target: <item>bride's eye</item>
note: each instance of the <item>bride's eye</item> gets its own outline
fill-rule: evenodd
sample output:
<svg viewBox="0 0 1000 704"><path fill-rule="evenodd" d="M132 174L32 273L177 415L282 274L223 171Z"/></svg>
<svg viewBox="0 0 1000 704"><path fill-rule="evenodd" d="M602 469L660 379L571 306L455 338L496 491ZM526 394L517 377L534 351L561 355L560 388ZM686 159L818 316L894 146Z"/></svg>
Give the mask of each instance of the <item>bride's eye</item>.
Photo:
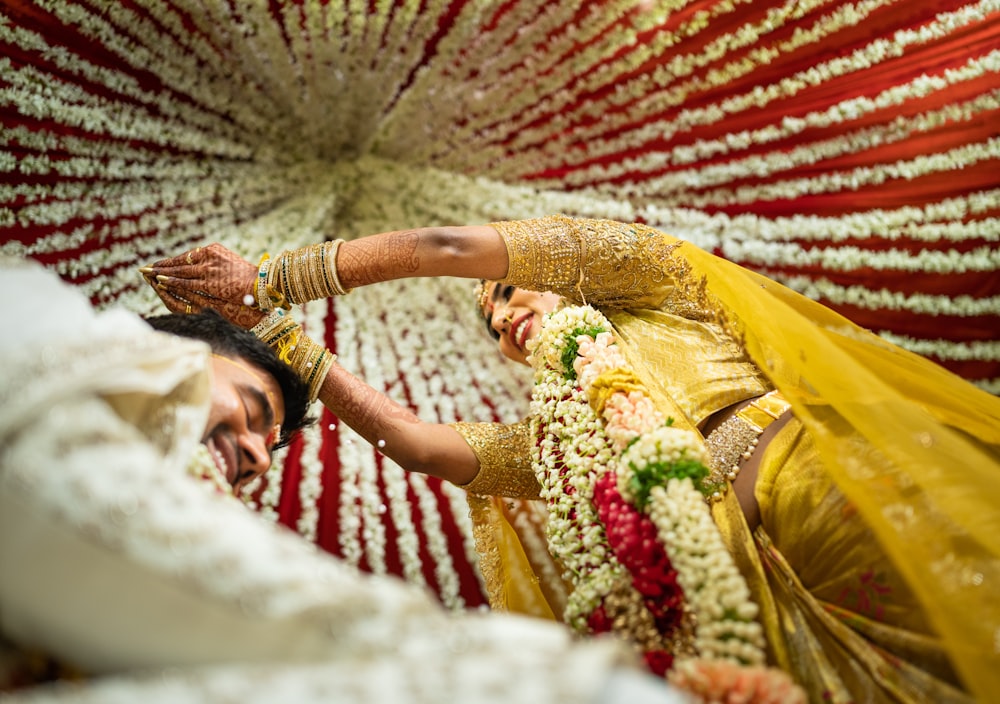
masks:
<svg viewBox="0 0 1000 704"><path fill-rule="evenodd" d="M489 334L495 341L499 341L500 335L492 326L492 315L485 315L484 320L487 330Z"/></svg>

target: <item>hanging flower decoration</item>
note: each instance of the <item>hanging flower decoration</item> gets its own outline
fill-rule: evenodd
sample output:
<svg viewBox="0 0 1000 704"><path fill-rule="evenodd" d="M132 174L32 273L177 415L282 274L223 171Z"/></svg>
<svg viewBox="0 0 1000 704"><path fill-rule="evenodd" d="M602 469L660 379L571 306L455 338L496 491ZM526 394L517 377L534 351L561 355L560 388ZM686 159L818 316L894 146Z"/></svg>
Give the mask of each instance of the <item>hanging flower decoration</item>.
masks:
<svg viewBox="0 0 1000 704"><path fill-rule="evenodd" d="M716 489L708 480L710 459L698 434L672 425L656 408L618 346L608 320L590 306L567 307L547 316L530 353L535 376L531 415L537 440L533 462L550 515L547 532L550 550L565 566L574 585L565 616L568 623L583 633L613 632L637 645L651 670L662 676L683 662L716 661L765 673L754 677L775 679L775 685L762 690L794 689L783 673L765 668L764 635L756 619L758 610L713 521L706 498Z"/></svg>
<svg viewBox="0 0 1000 704"><path fill-rule="evenodd" d="M192 451L186 470L189 475L208 484L215 492L225 495L232 495L232 488L226 478L213 460L211 452L204 444L198 443Z"/></svg>

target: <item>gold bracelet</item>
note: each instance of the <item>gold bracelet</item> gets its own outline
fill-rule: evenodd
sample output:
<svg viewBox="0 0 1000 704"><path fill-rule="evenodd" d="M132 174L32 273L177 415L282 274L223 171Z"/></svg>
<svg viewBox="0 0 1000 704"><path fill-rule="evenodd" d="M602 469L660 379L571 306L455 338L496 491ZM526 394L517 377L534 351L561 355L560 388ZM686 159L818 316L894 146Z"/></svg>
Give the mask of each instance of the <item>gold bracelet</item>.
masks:
<svg viewBox="0 0 1000 704"><path fill-rule="evenodd" d="M299 333L288 363L308 387L311 403L318 398L319 392L332 364L336 359L336 355L330 352L324 347L318 344L306 335Z"/></svg>
<svg viewBox="0 0 1000 704"><path fill-rule="evenodd" d="M329 260L329 265L324 268L324 273L329 272L331 283L330 290L337 295L346 295L353 289L345 289L340 280L336 261L339 250L344 241L343 239L338 239L330 243L328 253L326 258Z"/></svg>
<svg viewBox="0 0 1000 704"><path fill-rule="evenodd" d="M258 309L265 312L270 311L274 308L268 294L267 276L271 263L269 254L265 253L260 260L258 267L257 281L255 289L255 297Z"/></svg>
<svg viewBox="0 0 1000 704"><path fill-rule="evenodd" d="M304 334L298 322L281 310L277 310L272 312L250 330L270 347L275 350L281 360L289 365L308 387L310 402L314 402L318 398L319 392L326 377L337 356Z"/></svg>

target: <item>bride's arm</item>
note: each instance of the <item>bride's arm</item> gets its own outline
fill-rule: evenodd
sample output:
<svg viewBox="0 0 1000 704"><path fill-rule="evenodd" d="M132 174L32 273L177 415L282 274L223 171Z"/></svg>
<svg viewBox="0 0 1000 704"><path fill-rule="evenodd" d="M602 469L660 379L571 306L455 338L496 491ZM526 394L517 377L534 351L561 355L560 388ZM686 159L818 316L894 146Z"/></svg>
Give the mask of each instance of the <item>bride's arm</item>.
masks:
<svg viewBox="0 0 1000 704"><path fill-rule="evenodd" d="M422 421L412 412L366 384L334 362L319 390L319 399L330 411L374 446L405 469L434 476L462 486L473 480L479 472L479 462L476 455L460 434L450 425Z"/></svg>
<svg viewBox="0 0 1000 704"><path fill-rule="evenodd" d="M416 277L450 276L471 278L500 279L506 275L508 264L507 249L497 229L487 226L430 227L381 233L343 242L335 250L335 274L345 289L398 279ZM229 319L249 329L262 317L259 312L246 312L259 303L258 267L222 245L212 243L139 269L150 284L156 286L162 298L171 297L184 312L186 305L218 308ZM269 264L276 271L287 264L297 270L281 280L286 289L293 283L298 284L296 292L304 300L297 300L289 290L278 291L294 303L301 303L319 288L302 284L303 277L320 277L312 262L302 263L309 247L281 253Z"/></svg>
<svg viewBox="0 0 1000 704"><path fill-rule="evenodd" d="M341 282L347 289L390 280L412 277L452 276L498 280L506 275L508 263L507 250L499 233L492 226L478 226L435 227L388 232L347 241L339 249L336 265Z"/></svg>

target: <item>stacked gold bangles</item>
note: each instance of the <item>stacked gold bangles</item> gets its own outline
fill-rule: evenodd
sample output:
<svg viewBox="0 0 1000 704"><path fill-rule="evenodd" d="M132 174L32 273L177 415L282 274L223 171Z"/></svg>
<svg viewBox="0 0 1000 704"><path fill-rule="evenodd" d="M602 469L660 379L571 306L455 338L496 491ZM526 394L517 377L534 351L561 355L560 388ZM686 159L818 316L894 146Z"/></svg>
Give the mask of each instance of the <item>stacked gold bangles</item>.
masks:
<svg viewBox="0 0 1000 704"><path fill-rule="evenodd" d="M286 308L312 300L317 300L337 295L346 295L351 290L344 288L340 280L336 263L337 254L344 241L339 239L283 252L273 260L265 254L258 267L257 283L254 293L258 308L268 311L278 308Z"/></svg>
<svg viewBox="0 0 1000 704"><path fill-rule="evenodd" d="M296 371L300 378L307 384L311 401L315 401L318 397L322 385L337 356L324 347L316 343L303 333L300 325L282 310L277 310L271 312L255 326L250 331L277 352L278 356Z"/></svg>

